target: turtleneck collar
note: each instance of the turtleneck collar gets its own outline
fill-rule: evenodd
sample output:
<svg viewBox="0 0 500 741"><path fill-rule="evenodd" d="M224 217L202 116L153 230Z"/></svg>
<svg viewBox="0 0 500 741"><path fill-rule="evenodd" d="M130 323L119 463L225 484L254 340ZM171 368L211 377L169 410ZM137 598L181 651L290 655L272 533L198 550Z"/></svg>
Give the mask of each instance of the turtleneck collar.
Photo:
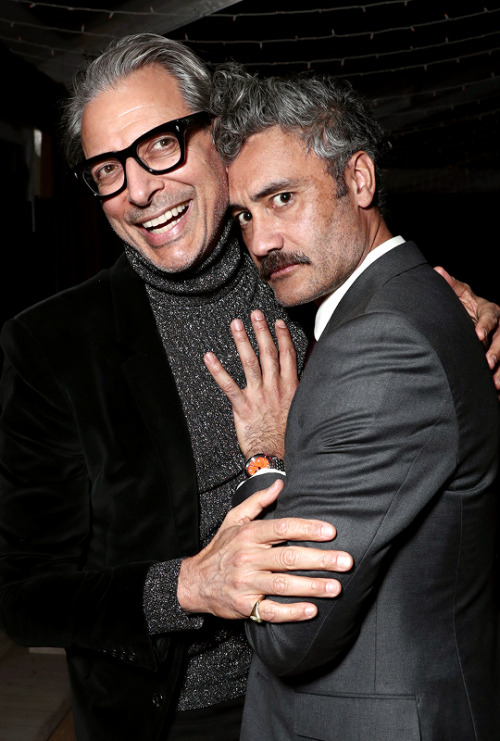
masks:
<svg viewBox="0 0 500 741"><path fill-rule="evenodd" d="M130 245L125 244L125 252L131 265L148 286L167 294L177 297L194 297L209 301L215 295L220 295L221 290L230 287L240 274L239 268L245 259L245 255L237 237L236 228L233 221L229 219L224 225L219 239L213 251L200 263L189 270L177 273L170 273L159 268Z"/></svg>

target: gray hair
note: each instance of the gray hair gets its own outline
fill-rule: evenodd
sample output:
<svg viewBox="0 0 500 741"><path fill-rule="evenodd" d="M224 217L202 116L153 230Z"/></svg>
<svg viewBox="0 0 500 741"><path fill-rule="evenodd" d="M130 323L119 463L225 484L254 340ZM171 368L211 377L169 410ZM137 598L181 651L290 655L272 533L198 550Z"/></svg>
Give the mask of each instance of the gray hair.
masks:
<svg viewBox="0 0 500 741"><path fill-rule="evenodd" d="M217 117L213 129L215 146L224 164L229 165L238 155L245 141L252 135L276 125L286 132L295 133L305 142L307 149L326 161L327 170L337 182L339 198L346 193L343 174L349 160L356 151L364 150L374 162L379 182L379 162L389 148L385 135L373 116L368 102L354 90L351 84L328 75L298 75L291 77L271 77L264 79L249 73L240 65L232 63L218 67L214 75L210 108Z"/></svg>
<svg viewBox="0 0 500 741"><path fill-rule="evenodd" d="M211 76L205 63L182 43L156 34L145 33L126 36L110 43L106 49L96 58L87 62L74 78L70 97L64 104L62 118L64 152L71 167L83 157L81 142L81 121L85 106L100 93L116 85L120 80L133 72L150 65L158 65L175 78L185 102L193 112L208 110L211 85Z"/></svg>

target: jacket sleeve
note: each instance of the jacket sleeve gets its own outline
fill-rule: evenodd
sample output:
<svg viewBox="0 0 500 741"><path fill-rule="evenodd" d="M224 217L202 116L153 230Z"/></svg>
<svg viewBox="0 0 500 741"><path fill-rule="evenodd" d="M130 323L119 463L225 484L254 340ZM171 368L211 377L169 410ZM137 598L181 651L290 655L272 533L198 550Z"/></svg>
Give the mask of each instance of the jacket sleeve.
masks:
<svg viewBox="0 0 500 741"><path fill-rule="evenodd" d="M374 313L352 320L320 340L306 369L291 408L286 439L287 484L280 495L274 516L308 517L328 520L337 528L337 540L327 544L303 544L349 551L355 560L351 573L338 575L344 589L338 599L316 601L320 614L311 621L278 625L248 623L247 632L251 645L266 665L277 675L297 675L337 658L353 643L402 535L416 521L456 468L458 442L456 414L446 374L429 342L409 322L396 315Z"/></svg>
<svg viewBox="0 0 500 741"><path fill-rule="evenodd" d="M263 470L260 474L255 474L242 482L237 488L232 499L232 507L236 506L244 501L255 493L269 487L277 480L281 480L286 481L286 473L275 469Z"/></svg>
<svg viewBox="0 0 500 741"><path fill-rule="evenodd" d="M25 645L42 645L83 648L130 657L140 665L154 667L156 663L154 648L147 630L142 603L144 582L151 563L135 563L93 570L85 565L93 527L89 474L70 397L58 379L58 369L51 366L42 348L19 321L13 320L5 326L2 339L4 363L0 392L1 415L0 424L0 621L2 628L15 642Z"/></svg>

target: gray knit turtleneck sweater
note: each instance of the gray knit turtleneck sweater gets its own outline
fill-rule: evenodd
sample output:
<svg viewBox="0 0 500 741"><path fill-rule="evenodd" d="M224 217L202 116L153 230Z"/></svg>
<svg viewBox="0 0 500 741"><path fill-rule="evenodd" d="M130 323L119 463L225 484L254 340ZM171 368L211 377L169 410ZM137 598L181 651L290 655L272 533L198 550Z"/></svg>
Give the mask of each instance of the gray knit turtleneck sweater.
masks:
<svg viewBox="0 0 500 741"><path fill-rule="evenodd" d="M229 329L230 321L237 316L242 319L252 340L253 336L249 316L254 307L263 310L270 326L280 317L287 320L296 346L301 367L306 347L305 336L298 326L290 322L284 310L276 304L271 290L259 279L253 263L240 245L230 222L224 227L220 240L211 255L193 270L180 274L168 274L156 267L130 246L125 246L127 256L132 266L145 282L149 299L177 386L190 433L196 466L200 512L200 544L203 548L213 538L230 506L232 495L237 485L244 477L244 461L238 446L229 402L213 381L203 363L204 353L212 349L239 385L245 385L244 376ZM176 631L187 631L188 659L177 708L181 710L204 707L244 695L251 652L244 637L242 621L228 621L209 616L189 616L181 609L176 598L177 581L181 558L152 566L149 572L144 595L144 609L151 636Z"/></svg>

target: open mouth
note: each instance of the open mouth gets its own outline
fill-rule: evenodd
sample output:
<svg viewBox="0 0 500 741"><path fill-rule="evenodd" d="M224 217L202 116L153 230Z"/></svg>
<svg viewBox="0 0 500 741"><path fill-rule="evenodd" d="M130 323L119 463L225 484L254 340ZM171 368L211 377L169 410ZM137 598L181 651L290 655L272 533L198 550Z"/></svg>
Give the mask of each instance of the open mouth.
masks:
<svg viewBox="0 0 500 741"><path fill-rule="evenodd" d="M188 201L167 211L163 214L155 218L142 223L141 226L151 233L162 233L167 231L178 223L188 208L189 204Z"/></svg>

